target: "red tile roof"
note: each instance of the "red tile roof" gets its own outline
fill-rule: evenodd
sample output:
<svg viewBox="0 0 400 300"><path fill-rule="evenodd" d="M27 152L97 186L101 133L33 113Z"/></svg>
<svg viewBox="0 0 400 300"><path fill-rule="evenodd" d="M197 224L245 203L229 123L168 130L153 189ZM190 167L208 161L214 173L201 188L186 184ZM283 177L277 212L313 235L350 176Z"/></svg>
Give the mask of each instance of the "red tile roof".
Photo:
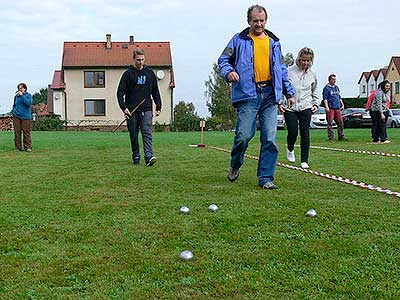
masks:
<svg viewBox="0 0 400 300"><path fill-rule="evenodd" d="M383 67L385 68L382 68L378 71L383 74L383 77L385 77L388 69L388 67Z"/></svg>
<svg viewBox="0 0 400 300"><path fill-rule="evenodd" d="M134 48L141 48L145 51L146 59L146 64L151 67L172 67L172 60L170 46L170 42L136 42L132 44L128 42L112 42L112 46L111 49L106 49L106 42L64 42L63 57L62 64L63 68L74 67L127 67L133 63L132 53Z"/></svg>
<svg viewBox="0 0 400 300"><path fill-rule="evenodd" d="M378 78L379 72L379 70L372 70L371 73L374 77L375 82Z"/></svg>
<svg viewBox="0 0 400 300"><path fill-rule="evenodd" d="M363 77L365 77L365 78L367 82L370 76L370 72L363 72L361 75L360 79L359 79L358 83L359 85Z"/></svg>
<svg viewBox="0 0 400 300"><path fill-rule="evenodd" d="M32 105L32 113L36 113L38 117L39 116L49 115L48 109L48 107L46 103L39 103L35 105Z"/></svg>
<svg viewBox="0 0 400 300"><path fill-rule="evenodd" d="M50 89L61 89L65 87L63 82L62 81L62 77L61 79L62 74L61 70L58 70L54 71L53 79L50 87L52 88Z"/></svg>

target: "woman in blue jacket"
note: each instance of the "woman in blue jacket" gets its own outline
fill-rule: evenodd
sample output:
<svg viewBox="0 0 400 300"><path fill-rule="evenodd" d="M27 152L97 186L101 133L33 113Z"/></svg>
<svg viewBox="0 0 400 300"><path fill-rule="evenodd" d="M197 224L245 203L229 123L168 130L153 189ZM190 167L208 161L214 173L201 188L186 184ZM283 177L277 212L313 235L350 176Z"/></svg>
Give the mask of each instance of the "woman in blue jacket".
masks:
<svg viewBox="0 0 400 300"><path fill-rule="evenodd" d="M27 91L27 85L24 83L19 83L17 87L18 90L14 98L14 102L12 112L13 116L13 120L16 151L22 151L24 150L28 152L32 152L31 131L32 116L31 113L32 97ZM23 149L21 141L22 132L23 134Z"/></svg>

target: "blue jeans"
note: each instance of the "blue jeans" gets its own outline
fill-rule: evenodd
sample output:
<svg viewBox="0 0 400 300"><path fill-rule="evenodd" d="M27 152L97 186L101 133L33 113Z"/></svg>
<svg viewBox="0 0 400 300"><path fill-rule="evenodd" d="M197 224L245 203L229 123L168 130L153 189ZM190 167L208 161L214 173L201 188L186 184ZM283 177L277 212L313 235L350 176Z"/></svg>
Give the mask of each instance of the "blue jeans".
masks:
<svg viewBox="0 0 400 300"><path fill-rule="evenodd" d="M135 112L127 121L127 125L130 137L131 146L132 152L132 156L133 160L140 160L140 156L139 141L138 139L139 135L139 128L142 136L145 159L148 159L153 156L152 145L152 121L153 115L152 111L147 111L145 112Z"/></svg>
<svg viewBox="0 0 400 300"><path fill-rule="evenodd" d="M259 186L263 186L266 182L272 182L274 179L274 174L276 166L278 154L278 149L276 144L277 118L277 105L272 85L261 88L257 88L257 99L240 102L234 105L237 109L237 121L235 138L231 153L231 168L238 169L244 164L244 155L250 140L254 137L256 130L256 120L258 114L260 123L260 141L261 143L257 174Z"/></svg>

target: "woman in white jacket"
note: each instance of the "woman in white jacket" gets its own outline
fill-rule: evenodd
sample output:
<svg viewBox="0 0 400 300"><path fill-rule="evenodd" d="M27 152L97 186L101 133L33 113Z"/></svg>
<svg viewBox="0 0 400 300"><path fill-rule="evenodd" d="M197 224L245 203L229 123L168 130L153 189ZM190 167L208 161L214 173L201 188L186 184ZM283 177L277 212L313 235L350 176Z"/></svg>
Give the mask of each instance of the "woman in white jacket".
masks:
<svg viewBox="0 0 400 300"><path fill-rule="evenodd" d="M316 74L310 70L314 59L314 53L312 49L304 46L299 52L294 65L288 68L289 79L296 91L294 101L287 101L284 97L279 106L280 111L284 114L288 132L287 139L287 158L289 162L295 162L294 146L296 142L298 134L300 130L301 144L301 168L309 168L308 162L310 142L310 126L311 116L317 109L319 105L319 101L317 87L317 81Z"/></svg>

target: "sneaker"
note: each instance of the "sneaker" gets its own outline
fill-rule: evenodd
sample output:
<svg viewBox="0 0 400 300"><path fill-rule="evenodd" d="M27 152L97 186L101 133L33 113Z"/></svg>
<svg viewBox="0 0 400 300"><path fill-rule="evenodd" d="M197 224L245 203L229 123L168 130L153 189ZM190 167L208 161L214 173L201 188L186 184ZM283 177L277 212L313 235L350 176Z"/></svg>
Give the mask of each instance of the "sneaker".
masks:
<svg viewBox="0 0 400 300"><path fill-rule="evenodd" d="M156 157L152 156L147 160L146 165L147 166L151 166L155 164L157 160Z"/></svg>
<svg viewBox="0 0 400 300"><path fill-rule="evenodd" d="M140 162L140 155L132 155L132 158L133 164L138 165Z"/></svg>
<svg viewBox="0 0 400 300"><path fill-rule="evenodd" d="M344 137L337 139L340 141L348 141L348 139Z"/></svg>
<svg viewBox="0 0 400 300"><path fill-rule="evenodd" d="M274 190L279 188L272 182L266 182L262 187L263 189Z"/></svg>
<svg viewBox="0 0 400 300"><path fill-rule="evenodd" d="M24 151L28 152L32 152L32 149L30 148L28 148Z"/></svg>
<svg viewBox="0 0 400 300"><path fill-rule="evenodd" d="M294 151L295 150L291 151L287 149L287 160L290 162L295 162L295 156Z"/></svg>
<svg viewBox="0 0 400 300"><path fill-rule="evenodd" d="M301 165L300 165L302 169L308 169L309 167L308 163L306 162L301 162Z"/></svg>
<svg viewBox="0 0 400 300"><path fill-rule="evenodd" d="M239 169L235 169L231 167L230 167L228 171L228 179L230 182L234 182L239 176Z"/></svg>
<svg viewBox="0 0 400 300"><path fill-rule="evenodd" d="M391 141L389 140L385 140L385 141L380 142L382 143L391 143Z"/></svg>

